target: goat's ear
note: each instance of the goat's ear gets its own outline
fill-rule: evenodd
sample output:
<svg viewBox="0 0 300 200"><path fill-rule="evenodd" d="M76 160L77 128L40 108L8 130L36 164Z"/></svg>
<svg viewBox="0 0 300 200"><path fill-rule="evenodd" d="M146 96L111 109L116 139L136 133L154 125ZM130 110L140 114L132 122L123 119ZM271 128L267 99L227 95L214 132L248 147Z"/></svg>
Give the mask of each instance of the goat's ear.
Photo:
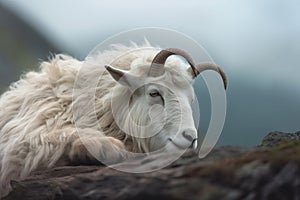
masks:
<svg viewBox="0 0 300 200"><path fill-rule="evenodd" d="M133 90L139 87L141 81L140 78L136 77L137 76L132 75L127 71L115 68L111 66L107 65L105 65L105 67L113 78L115 80L119 83L123 85L128 87Z"/></svg>

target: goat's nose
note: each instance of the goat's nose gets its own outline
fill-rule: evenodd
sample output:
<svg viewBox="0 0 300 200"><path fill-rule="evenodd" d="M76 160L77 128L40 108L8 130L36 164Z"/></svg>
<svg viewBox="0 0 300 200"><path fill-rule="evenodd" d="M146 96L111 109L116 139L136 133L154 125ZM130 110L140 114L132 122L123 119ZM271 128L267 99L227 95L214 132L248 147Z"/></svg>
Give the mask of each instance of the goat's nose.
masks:
<svg viewBox="0 0 300 200"><path fill-rule="evenodd" d="M196 131L195 131L191 129L187 129L183 131L182 134L184 138L191 142L197 137L197 135Z"/></svg>
<svg viewBox="0 0 300 200"><path fill-rule="evenodd" d="M182 132L183 137L189 141L191 143L190 148L196 149L197 147L197 132L191 129L187 129Z"/></svg>

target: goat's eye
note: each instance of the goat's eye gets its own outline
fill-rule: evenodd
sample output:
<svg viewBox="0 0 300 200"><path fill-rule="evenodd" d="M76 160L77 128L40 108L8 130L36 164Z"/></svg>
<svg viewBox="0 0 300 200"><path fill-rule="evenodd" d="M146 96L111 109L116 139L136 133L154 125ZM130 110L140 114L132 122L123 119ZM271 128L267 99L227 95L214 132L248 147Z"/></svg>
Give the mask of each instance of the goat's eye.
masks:
<svg viewBox="0 0 300 200"><path fill-rule="evenodd" d="M157 91L152 91L154 92L150 92L149 95L152 97L156 97L161 96L159 92Z"/></svg>

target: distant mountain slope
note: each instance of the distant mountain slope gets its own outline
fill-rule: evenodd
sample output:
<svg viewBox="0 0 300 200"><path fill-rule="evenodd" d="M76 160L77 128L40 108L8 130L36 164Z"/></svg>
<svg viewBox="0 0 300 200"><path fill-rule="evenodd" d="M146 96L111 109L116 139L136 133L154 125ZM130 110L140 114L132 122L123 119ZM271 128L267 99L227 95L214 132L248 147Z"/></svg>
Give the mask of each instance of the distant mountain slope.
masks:
<svg viewBox="0 0 300 200"><path fill-rule="evenodd" d="M8 87L11 82L18 80L20 75L24 72L37 67L40 60L45 60L52 53L60 53L59 49L52 44L44 37L35 30L28 24L19 17L9 10L4 7L0 5L0 92L2 92Z"/></svg>

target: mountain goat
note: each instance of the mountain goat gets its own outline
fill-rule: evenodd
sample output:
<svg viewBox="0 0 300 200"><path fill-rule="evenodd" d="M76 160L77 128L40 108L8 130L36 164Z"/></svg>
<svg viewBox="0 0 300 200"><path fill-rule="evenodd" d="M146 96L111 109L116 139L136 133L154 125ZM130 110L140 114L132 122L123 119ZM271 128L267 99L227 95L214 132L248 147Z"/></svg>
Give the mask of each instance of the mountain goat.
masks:
<svg viewBox="0 0 300 200"><path fill-rule="evenodd" d="M92 65L64 55L58 55L48 62L41 63L40 72L30 72L26 74L18 81L11 85L10 89L1 96L0 107L0 197L6 195L10 190L10 181L21 179L27 176L33 171L61 165L95 162L103 158L109 159L113 163L120 161L125 158L121 150L132 152L152 152L162 148L166 151L170 151L196 146L197 134L192 115L191 103L195 97L191 83L194 78L201 72L208 69L217 71L221 76L226 88L226 79L222 70L214 64L206 63L195 64L189 55L182 50L176 49L158 50L150 46L146 47L116 45L112 50L103 52L91 59L96 64ZM82 76L78 76L79 69L87 66L89 70L84 70ZM178 55L186 59L188 64L174 56L168 59L172 55ZM99 81L94 89L88 85L95 80ZM97 76L102 69L103 74L100 82ZM83 88L85 92L76 92L75 88ZM92 147L93 155L87 150L86 146ZM86 109L93 102L93 110ZM88 95L90 91L94 91L94 96ZM95 115L97 119L93 119L91 112Z"/></svg>

